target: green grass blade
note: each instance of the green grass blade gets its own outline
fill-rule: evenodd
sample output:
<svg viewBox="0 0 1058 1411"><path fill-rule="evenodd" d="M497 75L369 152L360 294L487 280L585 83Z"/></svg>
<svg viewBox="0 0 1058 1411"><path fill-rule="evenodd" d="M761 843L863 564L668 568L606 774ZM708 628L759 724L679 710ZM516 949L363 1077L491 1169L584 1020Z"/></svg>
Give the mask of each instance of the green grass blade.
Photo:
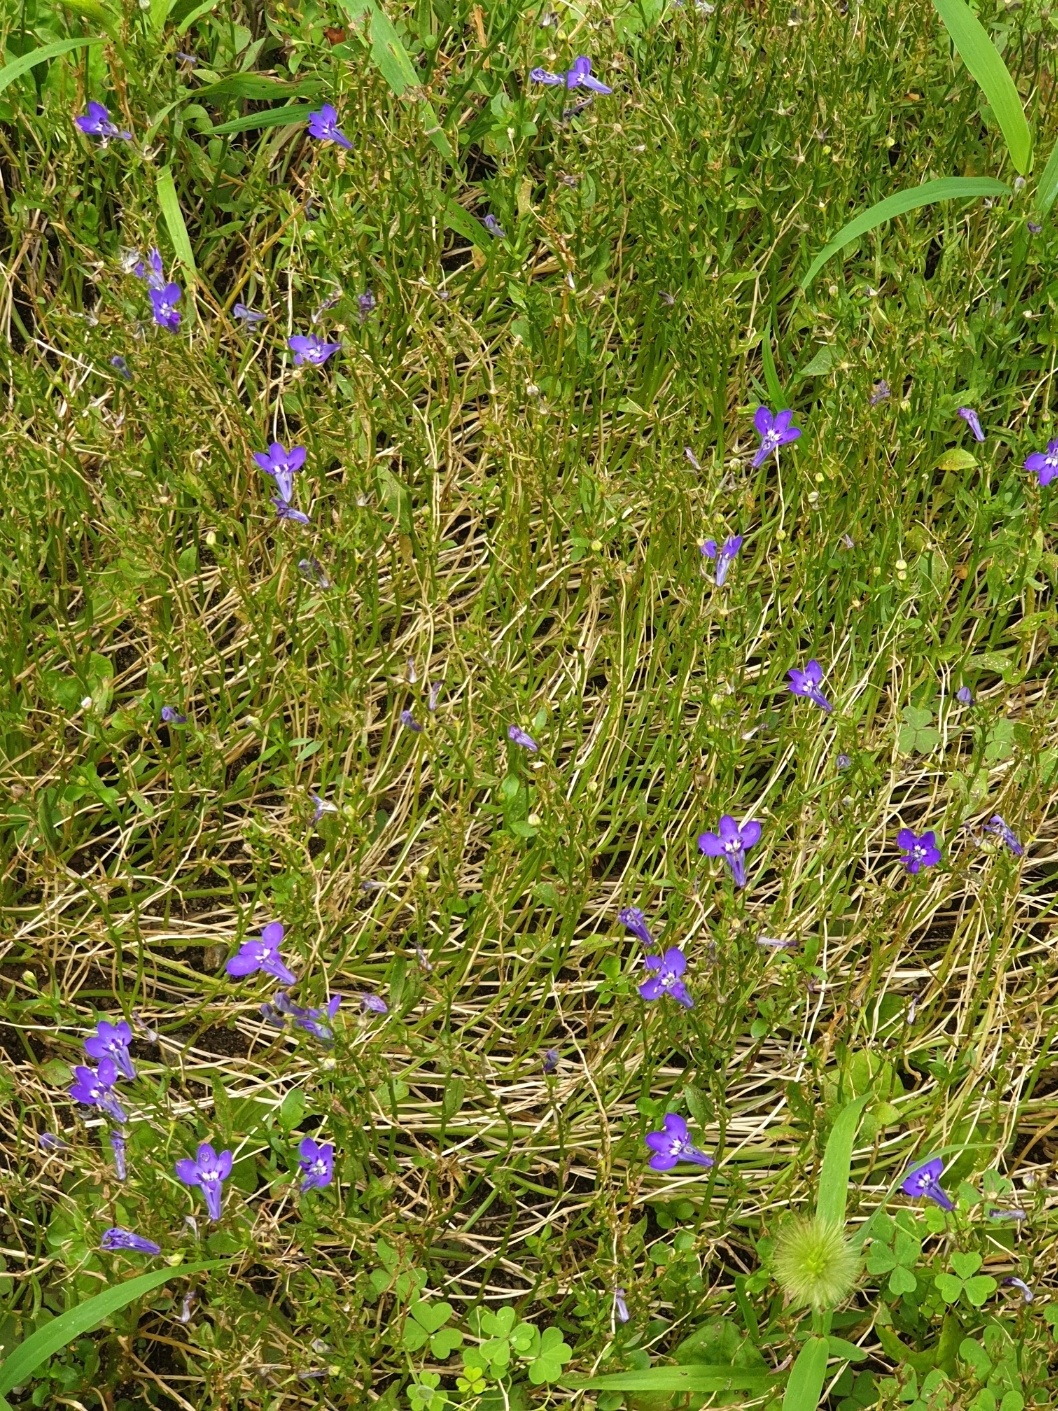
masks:
<svg viewBox="0 0 1058 1411"><path fill-rule="evenodd" d="M213 135L223 135L279 126L307 123L309 115L314 109L308 105L289 104L282 107L247 115L218 125L213 128Z"/></svg>
<svg viewBox="0 0 1058 1411"><path fill-rule="evenodd" d="M817 1198L817 1215L819 1219L842 1226L845 1221L845 1211L853 1148L861 1114L870 1097L869 1093L850 1102L839 1113L830 1132L825 1149Z"/></svg>
<svg viewBox="0 0 1058 1411"><path fill-rule="evenodd" d="M835 254L860 236L902 214L941 201L1011 194L1006 184L991 178L974 178L952 177L935 179L893 194L872 206L846 224L816 257L800 284L801 290L807 290L824 264Z"/></svg>
<svg viewBox="0 0 1058 1411"><path fill-rule="evenodd" d="M573 1390L603 1390L637 1392L701 1392L764 1389L775 1377L767 1371L732 1367L727 1365L698 1365L694 1366L663 1366L592 1377L563 1377L559 1384Z"/></svg>
<svg viewBox="0 0 1058 1411"><path fill-rule="evenodd" d="M1054 145L1038 186L1035 201L1035 209L1038 214L1044 215L1048 212L1058 196L1058 140Z"/></svg>
<svg viewBox="0 0 1058 1411"><path fill-rule="evenodd" d="M192 282L198 277L192 248L178 200L171 168L166 166L159 170L156 182L156 189L159 205L166 223L174 250L188 277Z"/></svg>
<svg viewBox="0 0 1058 1411"><path fill-rule="evenodd" d="M39 64L76 49L96 45L104 42L102 37L81 37L57 41L34 50L14 60L0 69L0 92L21 76Z"/></svg>
<svg viewBox="0 0 1058 1411"><path fill-rule="evenodd" d="M71 1342L134 1300L152 1291L171 1279L228 1265L228 1260L212 1260L185 1265L171 1266L136 1277L90 1298L49 1322L15 1348L0 1366L0 1396L27 1382L39 1366Z"/></svg>
<svg viewBox="0 0 1058 1411"><path fill-rule="evenodd" d="M818 1406L825 1378L829 1351L828 1340L824 1337L813 1336L808 1339L793 1365L782 1404L782 1411L815 1411Z"/></svg>
<svg viewBox="0 0 1058 1411"><path fill-rule="evenodd" d="M963 0L933 0L934 5L967 69L981 88L1001 128L1012 163L1020 175L1028 174L1032 164L1032 136L1016 86L1002 58L984 27Z"/></svg>
<svg viewBox="0 0 1058 1411"><path fill-rule="evenodd" d="M480 222L470 214L452 197L445 196L440 198L441 212L448 228L452 230L483 250L489 250L491 239Z"/></svg>
<svg viewBox="0 0 1058 1411"><path fill-rule="evenodd" d="M770 317L763 333L761 349L764 378L773 407L777 410L787 409L788 403L784 396L778 376L772 348L772 322Z"/></svg>

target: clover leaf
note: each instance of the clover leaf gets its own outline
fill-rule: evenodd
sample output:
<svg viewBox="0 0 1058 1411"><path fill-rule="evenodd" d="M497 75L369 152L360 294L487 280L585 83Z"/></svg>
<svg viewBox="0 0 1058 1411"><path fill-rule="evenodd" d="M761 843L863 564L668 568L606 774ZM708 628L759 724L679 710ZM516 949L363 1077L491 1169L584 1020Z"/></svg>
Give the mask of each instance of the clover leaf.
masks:
<svg viewBox="0 0 1058 1411"><path fill-rule="evenodd" d="M918 752L924 754L930 754L940 742L940 733L932 725L933 716L931 710L907 705L901 713L904 723L899 729L898 746L901 753Z"/></svg>
<svg viewBox="0 0 1058 1411"><path fill-rule="evenodd" d="M535 1385L556 1381L561 1374L564 1365L572 1356L572 1348L564 1342L560 1329L546 1328L540 1338L539 1352L528 1368L528 1379Z"/></svg>

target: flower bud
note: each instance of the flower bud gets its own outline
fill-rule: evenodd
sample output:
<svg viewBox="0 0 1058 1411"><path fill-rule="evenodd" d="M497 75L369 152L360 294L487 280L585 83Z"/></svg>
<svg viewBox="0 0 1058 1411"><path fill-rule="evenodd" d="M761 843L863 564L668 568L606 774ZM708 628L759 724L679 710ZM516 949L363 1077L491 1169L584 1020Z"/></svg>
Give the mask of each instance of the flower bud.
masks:
<svg viewBox="0 0 1058 1411"><path fill-rule="evenodd" d="M840 1226L816 1217L791 1219L780 1231L776 1243L773 1266L776 1279L793 1304L810 1306L816 1310L833 1309L845 1301L854 1287L859 1270L859 1259Z"/></svg>

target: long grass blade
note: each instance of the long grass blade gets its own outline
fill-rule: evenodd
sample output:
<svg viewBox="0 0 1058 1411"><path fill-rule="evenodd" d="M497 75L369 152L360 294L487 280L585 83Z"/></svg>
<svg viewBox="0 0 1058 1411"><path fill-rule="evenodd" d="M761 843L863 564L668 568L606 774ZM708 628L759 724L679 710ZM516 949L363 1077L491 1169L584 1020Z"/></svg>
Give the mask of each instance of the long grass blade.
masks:
<svg viewBox="0 0 1058 1411"><path fill-rule="evenodd" d="M309 115L314 109L309 105L289 104L281 107L243 116L215 126L212 130L214 135L224 135L280 126L307 123Z"/></svg>
<svg viewBox="0 0 1058 1411"><path fill-rule="evenodd" d="M1058 196L1058 140L1054 145L1038 186L1035 201L1036 212L1040 215L1046 215Z"/></svg>
<svg viewBox="0 0 1058 1411"><path fill-rule="evenodd" d="M835 1121L828 1138L824 1154L817 1197L817 1215L820 1219L840 1226L844 1224L847 1194L850 1175L852 1153L862 1111L870 1098L869 1094L855 1099L842 1108Z"/></svg>
<svg viewBox="0 0 1058 1411"><path fill-rule="evenodd" d="M984 27L963 0L932 0L936 9L967 69L983 91L1003 134L1011 160L1016 170L1023 176L1030 171L1032 163L1032 136L1016 86L1002 58Z"/></svg>
<svg viewBox="0 0 1058 1411"><path fill-rule="evenodd" d="M896 193L875 204L846 224L816 257L800 284L801 290L807 290L822 267L831 257L862 235L902 214L940 201L1004 195L1010 195L1010 188L1002 182L991 178L974 178L952 177L932 180Z"/></svg>
<svg viewBox="0 0 1058 1411"><path fill-rule="evenodd" d="M192 248L177 196L171 168L166 166L159 170L156 182L156 189L159 206L166 224L174 250L189 279L193 281L198 277Z"/></svg>
<svg viewBox="0 0 1058 1411"><path fill-rule="evenodd" d="M134 1278L90 1298L47 1323L13 1350L0 1366L0 1396L26 1383L38 1367L76 1338L89 1331L114 1313L172 1279L228 1265L228 1260L214 1260L163 1268Z"/></svg>
<svg viewBox="0 0 1058 1411"><path fill-rule="evenodd" d="M784 397L779 379L772 349L772 321L770 317L763 333L761 348L764 379L773 407L777 410L787 409L788 403Z"/></svg>
<svg viewBox="0 0 1058 1411"><path fill-rule="evenodd" d="M663 1366L592 1377L562 1377L560 1384L572 1390L603 1390L637 1392L703 1392L729 1390L760 1390L776 1379L770 1372L720 1365L699 1365L695 1366Z"/></svg>
<svg viewBox="0 0 1058 1411"><path fill-rule="evenodd" d="M38 65L75 49L87 47L103 43L103 37L81 37L57 41L40 47L12 61L0 70L0 92L5 89L22 75Z"/></svg>
<svg viewBox="0 0 1058 1411"><path fill-rule="evenodd" d="M815 1336L808 1339L793 1365L782 1404L782 1411L816 1411L822 1392L829 1353L829 1344L827 1338Z"/></svg>

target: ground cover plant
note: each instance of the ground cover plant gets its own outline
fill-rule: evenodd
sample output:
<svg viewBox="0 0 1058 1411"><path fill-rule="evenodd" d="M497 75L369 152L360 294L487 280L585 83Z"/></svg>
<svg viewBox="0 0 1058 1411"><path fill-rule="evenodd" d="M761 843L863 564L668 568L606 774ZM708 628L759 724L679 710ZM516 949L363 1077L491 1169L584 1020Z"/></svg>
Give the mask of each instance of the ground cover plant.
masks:
<svg viewBox="0 0 1058 1411"><path fill-rule="evenodd" d="M30 0L5 9L0 121L4 263L2 846L0 1400L13 1408L507 1407L1019 1408L1052 1406L1056 1365L1055 1137L1058 449L1053 390L1058 308L1054 88L1058 9L953 0L535 5L324 0L294 5Z"/></svg>

